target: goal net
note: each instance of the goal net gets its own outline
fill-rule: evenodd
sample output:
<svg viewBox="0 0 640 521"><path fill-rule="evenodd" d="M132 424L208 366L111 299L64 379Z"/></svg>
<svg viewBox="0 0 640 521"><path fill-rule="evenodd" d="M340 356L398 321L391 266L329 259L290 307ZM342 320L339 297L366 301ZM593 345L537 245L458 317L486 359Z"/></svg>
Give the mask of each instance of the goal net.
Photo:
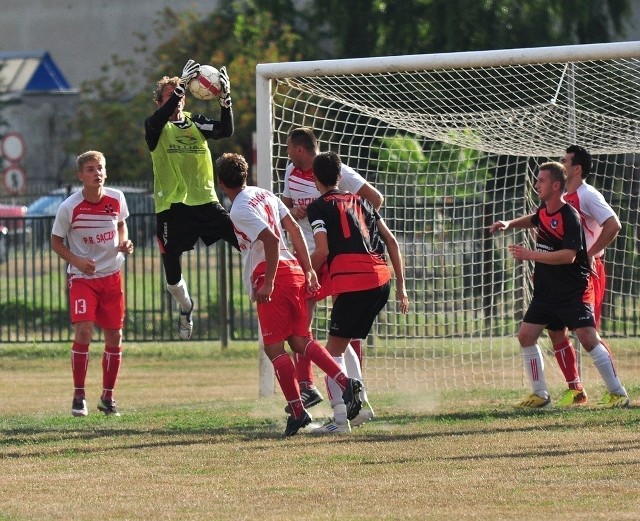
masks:
<svg viewBox="0 0 640 521"><path fill-rule="evenodd" d="M533 211L539 203L533 185L538 164L559 159L569 144L582 144L594 157L595 175L590 179L619 215L623 230L606 252L608 290L603 312L602 333L612 347L619 374L627 387L640 382L640 307L638 303L640 236L638 215L640 142L640 42L625 43L258 65L257 71L258 115L258 184L281 194L287 158L286 139L290 130L301 125L313 128L324 150L333 150L383 193L385 200L381 214L398 238L404 258L411 311L405 316L398 313L393 285L389 304L379 316L365 345L364 377L370 389L438 390L486 387L519 389L526 385L516 333L531 296L532 263L514 262L506 251L510 242L534 243L530 231L509 230L495 237L488 236L488 225L500 219L510 219ZM551 388L565 386L546 335L540 340L546 359L546 377ZM581 356L582 376L587 388L602 385L589 356ZM318 339L325 339L331 302L317 308L314 326Z"/></svg>

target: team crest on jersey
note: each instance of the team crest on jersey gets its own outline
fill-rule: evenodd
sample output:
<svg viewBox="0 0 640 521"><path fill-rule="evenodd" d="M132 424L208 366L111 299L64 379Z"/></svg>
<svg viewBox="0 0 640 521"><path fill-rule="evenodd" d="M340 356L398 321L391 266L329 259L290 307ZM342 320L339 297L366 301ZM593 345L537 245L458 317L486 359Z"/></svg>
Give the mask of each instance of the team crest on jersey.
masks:
<svg viewBox="0 0 640 521"><path fill-rule="evenodd" d="M558 227L559 223L557 219L553 219L550 221L550 225L552 229L556 229Z"/></svg>
<svg viewBox="0 0 640 521"><path fill-rule="evenodd" d="M112 204L108 203L107 205L106 203L104 208L106 213L111 214L115 213L114 212L114 208Z"/></svg>

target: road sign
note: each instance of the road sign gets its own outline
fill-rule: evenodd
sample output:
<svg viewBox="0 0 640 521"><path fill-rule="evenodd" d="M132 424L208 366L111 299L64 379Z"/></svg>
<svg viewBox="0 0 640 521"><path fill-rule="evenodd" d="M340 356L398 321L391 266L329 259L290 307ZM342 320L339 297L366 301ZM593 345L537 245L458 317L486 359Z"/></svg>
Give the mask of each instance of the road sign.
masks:
<svg viewBox="0 0 640 521"><path fill-rule="evenodd" d="M5 169L2 174L5 187L9 193L14 194L20 193L24 190L26 183L26 174L20 167L13 165Z"/></svg>
<svg viewBox="0 0 640 521"><path fill-rule="evenodd" d="M18 162L23 158L25 151L25 145L24 140L21 134L14 132L10 132L3 136L0 143L0 147L3 157L10 162Z"/></svg>

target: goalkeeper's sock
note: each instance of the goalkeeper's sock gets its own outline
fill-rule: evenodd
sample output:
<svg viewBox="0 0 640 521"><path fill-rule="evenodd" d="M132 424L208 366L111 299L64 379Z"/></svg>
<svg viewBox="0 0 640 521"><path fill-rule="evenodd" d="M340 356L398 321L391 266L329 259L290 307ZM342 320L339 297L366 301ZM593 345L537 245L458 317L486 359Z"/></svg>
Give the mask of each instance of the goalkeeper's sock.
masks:
<svg viewBox="0 0 640 521"><path fill-rule="evenodd" d="M601 343L598 343L589 353L596 368L604 381L607 388L610 393L620 395L626 395L625 390L617 376L610 353L607 350Z"/></svg>
<svg viewBox="0 0 640 521"><path fill-rule="evenodd" d="M177 284L173 285L167 284L166 287L168 291L173 297L179 305L184 312L189 312L192 306L192 302L189 294L186 282L182 277Z"/></svg>
<svg viewBox="0 0 640 521"><path fill-rule="evenodd" d="M562 342L553 346L554 354L556 359L568 385L569 389L582 390L583 388L578 370L577 361L577 357L575 349L569 338L564 338L566 339Z"/></svg>
<svg viewBox="0 0 640 521"><path fill-rule="evenodd" d="M544 375L544 363L539 345L537 344L532 346L522 347L523 361L524 367L532 388L533 393L543 398L549 398L549 394Z"/></svg>

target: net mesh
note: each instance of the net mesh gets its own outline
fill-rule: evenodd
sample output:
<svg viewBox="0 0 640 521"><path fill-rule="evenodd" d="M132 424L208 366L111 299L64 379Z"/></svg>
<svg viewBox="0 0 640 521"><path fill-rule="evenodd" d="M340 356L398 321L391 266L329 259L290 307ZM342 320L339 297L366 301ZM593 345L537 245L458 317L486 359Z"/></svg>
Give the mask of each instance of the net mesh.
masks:
<svg viewBox="0 0 640 521"><path fill-rule="evenodd" d="M534 243L530 231L511 231L491 238L486 230L497 219L510 219L531 211L539 204L532 185L538 164L561 157L569 144L577 143L592 151L596 174L592 181L618 214L624 228L606 252L608 290L603 312L602 333L612 347L623 383L640 381L637 341L640 333L638 295L638 260L640 233L638 215L640 136L638 132L640 61L633 58L571 62L452 69L285 77L273 80L271 104L272 120L274 191L281 194L287 158L286 139L292 127L313 127L323 150L333 150L386 196L381 213L397 237L404 257L411 310L406 317L397 313L394 292L386 309L381 313L366 343L364 371L368 388L451 389L486 386L516 388L526 385L516 331L531 296L531 263L515 263L505 252L509 242ZM545 336L541 341L547 360L548 384L562 386L563 380ZM317 337L325 339L330 305L329 301L317 309L314 325ZM582 372L585 384L602 384L588 357L583 357Z"/></svg>

